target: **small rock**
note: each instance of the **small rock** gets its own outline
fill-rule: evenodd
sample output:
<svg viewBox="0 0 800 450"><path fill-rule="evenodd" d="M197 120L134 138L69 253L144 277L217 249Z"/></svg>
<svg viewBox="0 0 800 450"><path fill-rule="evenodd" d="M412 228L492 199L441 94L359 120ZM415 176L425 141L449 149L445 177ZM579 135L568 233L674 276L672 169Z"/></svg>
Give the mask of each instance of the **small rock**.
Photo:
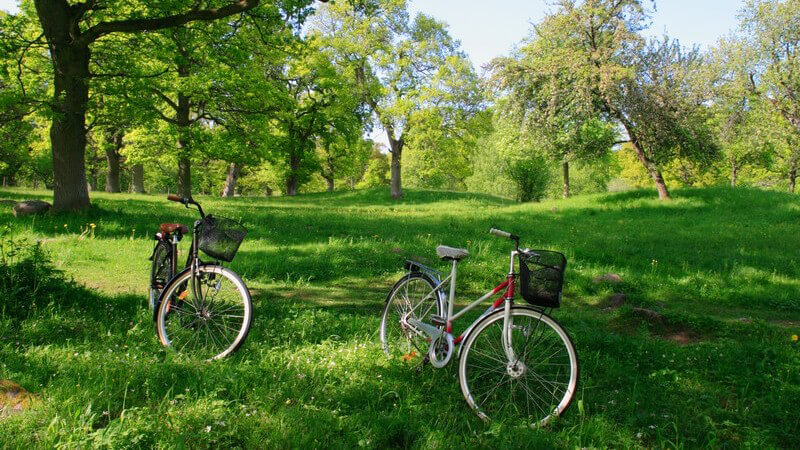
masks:
<svg viewBox="0 0 800 450"><path fill-rule="evenodd" d="M37 200L30 200L17 203L13 206L13 212L16 217L47 212L52 206L48 203L43 201Z"/></svg>
<svg viewBox="0 0 800 450"><path fill-rule="evenodd" d="M742 317L737 320L741 323L747 324L751 324L753 321L753 319L749 317Z"/></svg>
<svg viewBox="0 0 800 450"><path fill-rule="evenodd" d="M617 309L621 307L627 299L627 295L623 293L615 293L608 296L604 302L606 309L611 310Z"/></svg>
<svg viewBox="0 0 800 450"><path fill-rule="evenodd" d="M615 284L621 283L624 281L620 275L613 273L608 273L603 275L595 277L593 280L594 283L597 284L604 282Z"/></svg>
<svg viewBox="0 0 800 450"><path fill-rule="evenodd" d="M643 308L633 308L633 313L638 316L652 323L664 323L664 316L661 314L655 311Z"/></svg>
<svg viewBox="0 0 800 450"><path fill-rule="evenodd" d="M9 380L0 380L0 418L10 415L10 414L20 412L30 407L35 397L17 384Z"/></svg>

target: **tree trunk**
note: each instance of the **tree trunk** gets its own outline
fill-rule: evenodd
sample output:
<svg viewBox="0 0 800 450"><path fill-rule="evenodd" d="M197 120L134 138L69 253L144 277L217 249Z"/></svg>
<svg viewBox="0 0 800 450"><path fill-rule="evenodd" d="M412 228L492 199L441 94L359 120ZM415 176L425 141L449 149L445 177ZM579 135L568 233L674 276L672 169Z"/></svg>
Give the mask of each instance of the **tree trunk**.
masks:
<svg viewBox="0 0 800 450"><path fill-rule="evenodd" d="M142 164L134 164L131 169L131 188L133 193L143 194L145 192L144 187L144 172Z"/></svg>
<svg viewBox="0 0 800 450"><path fill-rule="evenodd" d="M264 187L264 190L265 196L270 197L273 195L273 189L269 186L268 185Z"/></svg>
<svg viewBox="0 0 800 450"><path fill-rule="evenodd" d="M189 131L190 123L190 102L188 97L179 92L175 121L176 119L179 135L177 145L179 158L178 163L178 183L177 194L188 199L192 199L191 164L190 155L191 153ZM183 73L179 67L180 77Z"/></svg>
<svg viewBox="0 0 800 450"><path fill-rule="evenodd" d="M36 190L38 189L39 182L38 177L36 174L33 174L32 181L33 185L33 189Z"/></svg>
<svg viewBox="0 0 800 450"><path fill-rule="evenodd" d="M298 189L298 174L300 159L294 151L290 155L290 170L288 176L286 180L286 195L291 196L296 196Z"/></svg>
<svg viewBox="0 0 800 450"><path fill-rule="evenodd" d="M738 178L738 172L739 168L735 161L731 161L731 176L730 183L732 188L736 187L737 182Z"/></svg>
<svg viewBox="0 0 800 450"><path fill-rule="evenodd" d="M394 139L387 130L391 149L391 179L390 183L391 189L391 198L399 199L403 197L401 178L401 165L402 151L404 146L404 142L402 138L398 140Z"/></svg>
<svg viewBox="0 0 800 450"><path fill-rule="evenodd" d="M795 192L796 186L797 173L798 169L797 166L797 162L793 163L789 173L790 192L793 193Z"/></svg>
<svg viewBox="0 0 800 450"><path fill-rule="evenodd" d="M354 190L355 188L355 178L353 177L349 177L349 184L350 190Z"/></svg>
<svg viewBox="0 0 800 450"><path fill-rule="evenodd" d="M51 127L50 134L53 163L53 211L62 211L86 209L90 206L85 167L85 157L86 137L85 118L89 87L88 88L90 52L88 44L80 42L71 35L71 7L66 1L58 2L35 0L35 5L42 29L47 40L54 71Z"/></svg>
<svg viewBox="0 0 800 450"><path fill-rule="evenodd" d="M327 182L327 191L330 192L334 192L335 188L335 184L334 183L335 181L333 177L328 177L323 175L323 177Z"/></svg>
<svg viewBox="0 0 800 450"><path fill-rule="evenodd" d="M670 197L669 193L662 175L655 162L645 153L636 136L626 121L622 121L623 125L628 133L631 140L631 143L638 158L645 168L646 168L657 187L659 198L661 200L668 200Z"/></svg>
<svg viewBox="0 0 800 450"><path fill-rule="evenodd" d="M235 191L238 178L241 170L241 166L232 161L229 166L228 170L225 184L222 193L222 197L232 197L235 195Z"/></svg>
<svg viewBox="0 0 800 450"><path fill-rule="evenodd" d="M112 129L108 131L107 140L108 140L105 151L108 165L105 191L111 193L120 193L120 151L122 147L122 141L123 135L121 131L116 129Z"/></svg>
<svg viewBox="0 0 800 450"><path fill-rule="evenodd" d="M563 179L563 198L570 198L570 191L569 168L569 164L568 160L564 159L562 163Z"/></svg>

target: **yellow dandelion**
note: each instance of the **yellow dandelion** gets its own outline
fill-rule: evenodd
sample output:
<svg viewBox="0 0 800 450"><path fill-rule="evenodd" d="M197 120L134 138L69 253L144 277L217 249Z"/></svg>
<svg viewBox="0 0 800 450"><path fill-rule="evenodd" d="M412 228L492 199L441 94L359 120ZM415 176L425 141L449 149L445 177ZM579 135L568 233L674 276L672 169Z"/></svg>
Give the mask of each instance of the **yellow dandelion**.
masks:
<svg viewBox="0 0 800 450"><path fill-rule="evenodd" d="M91 223L90 226L91 228L95 228L97 226L93 223Z"/></svg>
<svg viewBox="0 0 800 450"><path fill-rule="evenodd" d="M63 226L64 228L68 228L66 227L69 225L65 224Z"/></svg>
<svg viewBox="0 0 800 450"><path fill-rule="evenodd" d="M794 336L793 334L791 338L793 342L798 342L799 336L795 334Z"/></svg>

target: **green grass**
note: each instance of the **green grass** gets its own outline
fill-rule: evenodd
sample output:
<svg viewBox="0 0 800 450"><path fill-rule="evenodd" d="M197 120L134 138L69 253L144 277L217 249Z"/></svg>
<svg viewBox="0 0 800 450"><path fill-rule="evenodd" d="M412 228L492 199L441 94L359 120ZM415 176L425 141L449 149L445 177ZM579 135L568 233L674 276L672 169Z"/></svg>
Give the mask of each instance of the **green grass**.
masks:
<svg viewBox="0 0 800 450"><path fill-rule="evenodd" d="M0 421L0 447L201 447L525 447L792 447L800 435L800 349L790 338L800 332L799 201L788 194L744 189L678 190L672 202L659 203L652 192L638 191L521 205L486 195L409 191L403 202L393 202L383 190L306 195L295 198L199 198L208 212L241 219L250 232L231 267L242 275L253 292L255 319L246 344L232 359L211 364L185 359L159 348L145 298L153 232L160 221L194 221L193 213L158 196L93 194L94 209L86 213L14 219L6 207L0 213L0 226L10 226L15 239L41 240L57 266L83 286L71 288L69 297L48 304L23 321L0 315L0 378L14 380L43 400L35 409ZM484 424L472 414L461 395L454 366L441 370L413 367L383 358L376 333L384 297L401 272L402 257L416 254L434 260L437 244L468 247L472 254L460 267L458 293L464 302L504 279L510 243L485 233L492 225L521 235L526 246L564 251L569 261L563 307L553 314L573 336L581 363L581 386L571 410L544 431L503 424ZM660 311L665 321L654 325L639 318L636 306ZM607 311L604 300L615 291L629 295L624 307ZM619 273L625 281L619 286L592 283L595 276L609 272ZM45 192L5 190L0 198L48 198ZM95 223L94 236L78 237L89 223Z"/></svg>

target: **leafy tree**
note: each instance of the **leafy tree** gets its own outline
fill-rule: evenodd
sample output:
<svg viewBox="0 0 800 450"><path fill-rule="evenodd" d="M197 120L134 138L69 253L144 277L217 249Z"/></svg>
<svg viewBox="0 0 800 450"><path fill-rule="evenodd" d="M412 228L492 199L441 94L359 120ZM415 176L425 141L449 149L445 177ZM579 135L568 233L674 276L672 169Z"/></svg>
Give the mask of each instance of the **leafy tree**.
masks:
<svg viewBox="0 0 800 450"><path fill-rule="evenodd" d="M384 153L379 145L373 145L372 152L370 158L363 175L356 185L357 188L366 188L386 186L390 185L390 166L388 154Z"/></svg>
<svg viewBox="0 0 800 450"><path fill-rule="evenodd" d="M534 28L532 37L511 57L497 58L492 63L492 81L503 97L503 101L498 102L498 109L505 119L513 122L526 130L538 148L562 166L563 189L562 194L565 199L570 196L570 161L575 160L588 162L601 158L608 153L615 142L617 133L613 126L600 120L601 112L596 100L582 90L574 88L581 80L569 60L575 57L563 45L564 39L563 18L553 15Z"/></svg>
<svg viewBox="0 0 800 450"><path fill-rule="evenodd" d="M84 157L86 145L86 115L89 102L90 81L95 75L92 70L94 60L103 54L92 51L97 43L116 34L160 30L198 22L210 22L250 11L259 6L260 0L212 1L187 2L183 1L138 1L133 4L129 2L90 0L71 4L66 0L33 0L22 4L22 15L31 23L39 23L39 33L21 35L19 40L26 43L17 47L17 54L24 55L32 43L37 44L46 41L51 61L52 97L47 103L52 117L51 141L54 164L54 210L82 209L89 206ZM297 12L304 11L310 2L306 0L283 1L281 5L291 18Z"/></svg>
<svg viewBox="0 0 800 450"><path fill-rule="evenodd" d="M402 197L402 154L413 129L412 114L428 107L440 107L449 102L464 100L461 96L449 94L471 92L469 88L458 87L452 82L461 81L469 82L471 77L448 77L454 73L462 73L467 58L459 49L459 44L449 34L445 25L429 16L420 13L412 20L409 15L406 0L366 0L357 2L344 2L331 4L321 9L314 28L324 35L339 59L347 64L354 79L359 82L362 99L371 108L376 120L386 131L391 157L391 195L396 198Z"/></svg>

